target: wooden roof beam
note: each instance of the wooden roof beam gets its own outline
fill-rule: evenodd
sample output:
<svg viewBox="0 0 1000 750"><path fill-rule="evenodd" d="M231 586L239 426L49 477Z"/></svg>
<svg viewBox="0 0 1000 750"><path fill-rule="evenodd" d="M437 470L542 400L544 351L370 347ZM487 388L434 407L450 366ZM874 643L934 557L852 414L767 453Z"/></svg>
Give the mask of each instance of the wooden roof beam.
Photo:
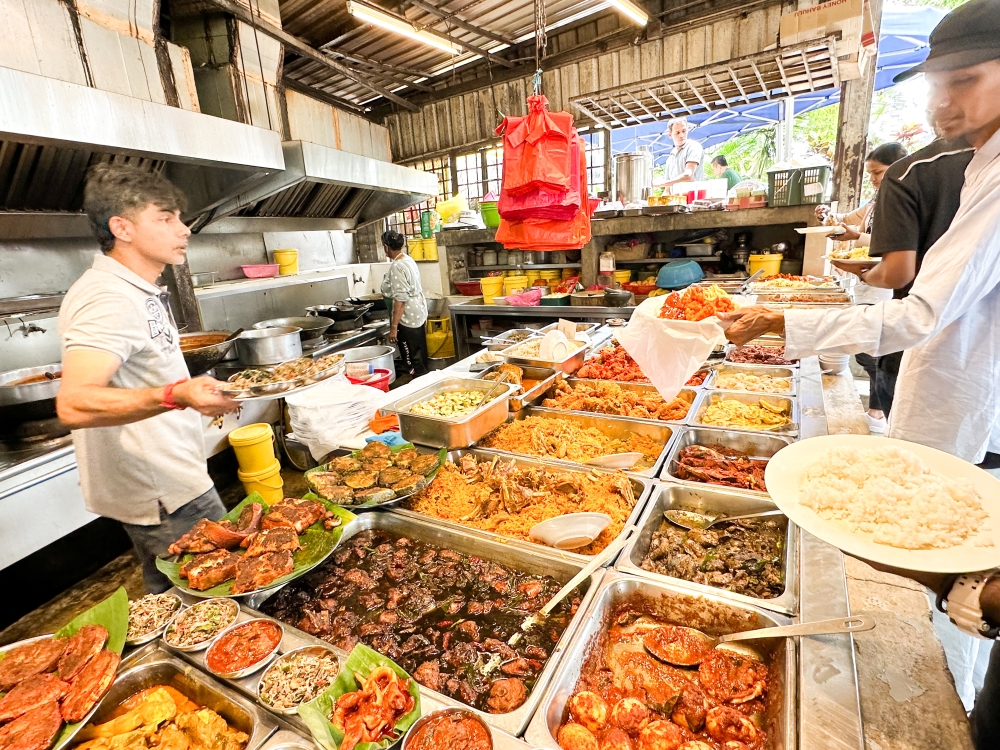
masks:
<svg viewBox="0 0 1000 750"><path fill-rule="evenodd" d="M407 4L429 13L449 22L462 29L511 47L517 46L514 40L468 22L454 14L435 6L424 0L408 0Z"/></svg>

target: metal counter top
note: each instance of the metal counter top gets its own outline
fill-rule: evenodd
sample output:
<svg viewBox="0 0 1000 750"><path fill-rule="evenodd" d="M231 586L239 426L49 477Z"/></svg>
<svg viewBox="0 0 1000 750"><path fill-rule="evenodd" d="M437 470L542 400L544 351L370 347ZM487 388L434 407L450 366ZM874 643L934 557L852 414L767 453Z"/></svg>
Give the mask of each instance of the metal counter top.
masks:
<svg viewBox="0 0 1000 750"><path fill-rule="evenodd" d="M504 316L577 319L594 318L629 318L636 307L573 306L531 306L525 307L509 305L493 305L465 303L464 304L452 305L449 309L451 315L478 315L491 314L495 316Z"/></svg>

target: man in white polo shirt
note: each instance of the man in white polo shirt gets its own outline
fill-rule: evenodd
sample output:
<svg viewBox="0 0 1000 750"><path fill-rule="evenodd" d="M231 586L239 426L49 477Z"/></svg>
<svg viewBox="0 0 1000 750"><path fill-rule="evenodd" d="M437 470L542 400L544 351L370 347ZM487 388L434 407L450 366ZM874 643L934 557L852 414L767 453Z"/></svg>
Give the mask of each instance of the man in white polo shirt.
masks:
<svg viewBox="0 0 1000 750"><path fill-rule="evenodd" d="M668 132L674 146L665 163L665 171L666 181L657 185L667 187L683 182L704 180L703 164L704 152L701 144L697 141L688 137L689 125L685 119L673 119L668 126Z"/></svg>
<svg viewBox="0 0 1000 750"><path fill-rule="evenodd" d="M101 163L90 170L84 192L84 207L103 252L67 293L60 310L59 327L62 340L62 378L57 400L58 417L72 429L84 500L89 511L120 521L133 542L149 592L160 593L172 585L155 567L155 556L166 554L167 546L203 517L217 519L226 512L207 471L200 414L218 416L234 410L237 403L215 392L219 382L209 377L190 378L179 345L179 335L157 281L167 264L183 263L190 231L179 218L185 198L167 179L130 167Z"/></svg>

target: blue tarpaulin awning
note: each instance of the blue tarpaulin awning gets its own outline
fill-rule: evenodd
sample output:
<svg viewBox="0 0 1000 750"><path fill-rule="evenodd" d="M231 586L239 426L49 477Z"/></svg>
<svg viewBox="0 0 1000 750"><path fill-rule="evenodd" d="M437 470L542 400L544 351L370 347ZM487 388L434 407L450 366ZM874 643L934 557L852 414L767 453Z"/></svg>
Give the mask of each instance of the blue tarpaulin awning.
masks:
<svg viewBox="0 0 1000 750"><path fill-rule="evenodd" d="M886 7L883 12L876 65L875 91L893 86L892 78L900 72L923 61L928 53L928 37L933 29L945 15L945 11L929 7ZM686 118L692 126L691 137L699 141L706 148L723 143L735 136L762 127L774 125L782 119L780 101L745 104L720 111L699 113ZM649 146L653 152L656 163L660 163L673 147L664 122L658 122L615 129L611 131L612 154L632 152L639 146ZM794 100L796 115L840 102L840 88L797 95Z"/></svg>

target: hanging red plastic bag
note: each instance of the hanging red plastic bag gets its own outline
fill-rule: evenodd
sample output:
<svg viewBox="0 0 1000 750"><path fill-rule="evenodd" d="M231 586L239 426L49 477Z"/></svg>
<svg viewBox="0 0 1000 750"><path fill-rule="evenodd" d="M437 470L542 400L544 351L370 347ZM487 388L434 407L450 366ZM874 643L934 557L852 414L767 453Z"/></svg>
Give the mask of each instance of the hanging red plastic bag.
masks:
<svg viewBox="0 0 1000 750"><path fill-rule="evenodd" d="M573 116L565 112L550 113L547 109L547 100L543 95L528 96L529 113L524 117L505 117L495 132L503 137L504 163L501 194L506 192L513 196L525 194L534 190L546 189L556 191L569 189L571 185L572 158L571 145L573 134Z"/></svg>
<svg viewBox="0 0 1000 750"><path fill-rule="evenodd" d="M497 209L501 217L510 220L522 220L532 218L542 218L566 221L573 219L587 193L580 194L580 169L586 170L585 161L582 167L580 158L581 142L574 127L570 150L571 157L570 188L555 190L548 188L540 188L521 195L514 195L502 189Z"/></svg>

